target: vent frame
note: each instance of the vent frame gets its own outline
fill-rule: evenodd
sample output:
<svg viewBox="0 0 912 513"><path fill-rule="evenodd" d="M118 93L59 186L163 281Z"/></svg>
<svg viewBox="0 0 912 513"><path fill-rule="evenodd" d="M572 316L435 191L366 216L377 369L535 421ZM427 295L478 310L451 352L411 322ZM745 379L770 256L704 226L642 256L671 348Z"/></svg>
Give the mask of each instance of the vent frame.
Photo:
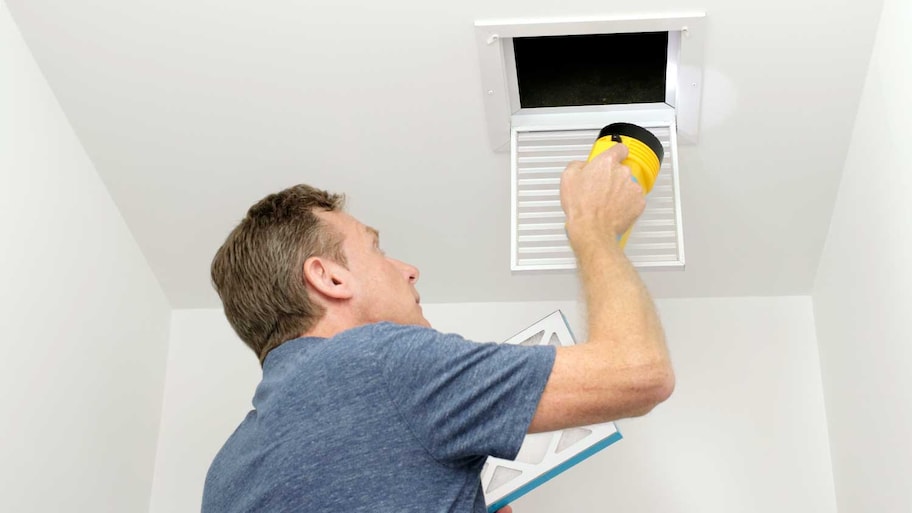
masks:
<svg viewBox="0 0 912 513"><path fill-rule="evenodd" d="M656 15L619 15L615 16L548 19L484 20L475 22L476 45L478 49L483 92L490 142L493 149L500 152L510 149L511 117L520 111L520 106L513 45L513 38L652 32L669 32L669 48L666 84L666 104L676 110L678 135L683 143L696 143L699 135L699 117L703 77L703 45L705 12L688 12Z"/></svg>

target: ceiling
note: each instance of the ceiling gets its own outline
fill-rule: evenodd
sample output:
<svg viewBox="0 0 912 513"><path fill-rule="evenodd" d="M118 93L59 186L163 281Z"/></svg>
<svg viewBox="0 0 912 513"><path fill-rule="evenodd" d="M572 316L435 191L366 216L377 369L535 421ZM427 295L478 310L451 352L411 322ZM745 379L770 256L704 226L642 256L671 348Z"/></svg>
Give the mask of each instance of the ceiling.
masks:
<svg viewBox="0 0 912 513"><path fill-rule="evenodd" d="M268 193L302 182L349 195L349 212L381 230L385 251L422 269L419 289L427 302L556 300L575 298L580 293L573 273L515 274L509 270L509 160L489 147L473 23L480 19L569 17L702 10L707 13L702 128L700 144L681 147L679 160L687 260L687 271L643 272L648 286L656 297L788 295L809 293L825 238L883 2L796 0L674 2L670 0L621 1L567 0L559 3L522 0L439 2L423 0L354 1L124 0L6 0L35 58L175 309L220 306L209 284L208 264L218 246L251 204Z"/></svg>

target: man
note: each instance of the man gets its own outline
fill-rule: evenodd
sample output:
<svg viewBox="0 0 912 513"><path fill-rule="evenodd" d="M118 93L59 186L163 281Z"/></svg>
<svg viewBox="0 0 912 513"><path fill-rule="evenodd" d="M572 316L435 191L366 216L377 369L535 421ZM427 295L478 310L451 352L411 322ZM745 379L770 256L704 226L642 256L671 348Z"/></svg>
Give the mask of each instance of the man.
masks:
<svg viewBox="0 0 912 513"><path fill-rule="evenodd" d="M203 500L203 513L244 512L485 512L479 474L487 455L511 459L517 454L525 434L585 425L645 414L672 393L674 380L661 326L647 291L616 241L645 209L644 195L622 163L628 149L618 144L589 163L572 162L562 174L561 197L568 236L577 258L588 311L588 341L568 348L481 344L433 331L423 315L415 286L420 274L415 267L388 257L380 250L378 233L341 210L341 197L302 185L271 195L254 205L215 256L211 274L232 327L260 358L264 376L253 399L254 407L215 458L207 476Z"/></svg>

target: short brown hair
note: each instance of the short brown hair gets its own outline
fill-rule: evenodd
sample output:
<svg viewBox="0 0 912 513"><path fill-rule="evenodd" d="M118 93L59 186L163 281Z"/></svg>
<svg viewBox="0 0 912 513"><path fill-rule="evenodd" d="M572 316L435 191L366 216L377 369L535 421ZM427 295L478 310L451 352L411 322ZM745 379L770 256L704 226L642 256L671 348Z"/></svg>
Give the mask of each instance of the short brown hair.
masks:
<svg viewBox="0 0 912 513"><path fill-rule="evenodd" d="M299 337L310 329L325 314L325 309L311 301L302 276L303 262L312 256L324 256L347 266L342 248L342 236L325 223L315 214L315 210L338 211L344 207L344 196L301 184L265 197L250 208L242 221L229 235L214 257L211 266L212 282L222 301L226 317L239 337L255 352L262 364L270 351L284 342Z"/></svg>

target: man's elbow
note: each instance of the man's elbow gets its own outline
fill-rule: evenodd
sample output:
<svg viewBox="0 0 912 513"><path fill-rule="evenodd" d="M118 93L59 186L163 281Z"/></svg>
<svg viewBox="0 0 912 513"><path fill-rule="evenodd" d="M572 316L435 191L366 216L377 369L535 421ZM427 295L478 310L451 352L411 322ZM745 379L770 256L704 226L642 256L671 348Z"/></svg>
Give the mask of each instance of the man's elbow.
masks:
<svg viewBox="0 0 912 513"><path fill-rule="evenodd" d="M670 364L666 364L661 370L657 372L656 381L654 388L655 392L654 401L655 399L655 406L667 400L673 394L675 387L675 376L672 368Z"/></svg>
<svg viewBox="0 0 912 513"><path fill-rule="evenodd" d="M670 364L661 364L656 366L643 376L643 381L639 388L640 403L639 407L633 416L642 416L647 414L660 404L668 399L672 394L675 388L675 376L672 368Z"/></svg>

